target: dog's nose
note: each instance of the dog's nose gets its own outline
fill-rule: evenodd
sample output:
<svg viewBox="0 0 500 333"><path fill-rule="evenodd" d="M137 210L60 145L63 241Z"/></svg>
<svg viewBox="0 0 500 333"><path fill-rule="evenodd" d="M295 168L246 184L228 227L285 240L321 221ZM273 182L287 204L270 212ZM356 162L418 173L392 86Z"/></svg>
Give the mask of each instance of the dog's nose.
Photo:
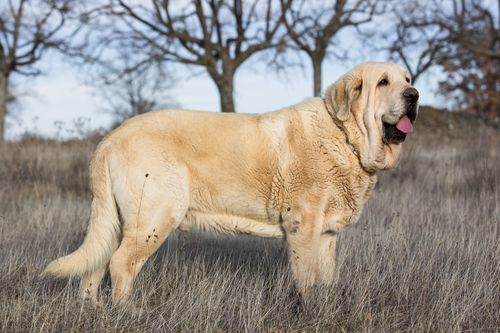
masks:
<svg viewBox="0 0 500 333"><path fill-rule="evenodd" d="M410 101L413 102L417 101L419 97L419 93L418 92L415 88L411 87L407 88L403 91L403 96Z"/></svg>

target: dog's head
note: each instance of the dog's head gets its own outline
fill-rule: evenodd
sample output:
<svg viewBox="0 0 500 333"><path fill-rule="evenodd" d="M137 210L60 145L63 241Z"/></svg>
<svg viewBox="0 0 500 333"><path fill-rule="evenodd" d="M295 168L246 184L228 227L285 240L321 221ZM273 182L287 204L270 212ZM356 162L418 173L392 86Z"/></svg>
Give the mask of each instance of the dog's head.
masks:
<svg viewBox="0 0 500 333"><path fill-rule="evenodd" d="M391 168L397 164L401 150L401 144L412 131L418 112L418 91L411 84L411 77L403 67L390 63L380 63L370 62L359 65L343 76L325 91L325 104L334 121L345 130L349 140L359 152L362 165L365 169L373 171Z"/></svg>

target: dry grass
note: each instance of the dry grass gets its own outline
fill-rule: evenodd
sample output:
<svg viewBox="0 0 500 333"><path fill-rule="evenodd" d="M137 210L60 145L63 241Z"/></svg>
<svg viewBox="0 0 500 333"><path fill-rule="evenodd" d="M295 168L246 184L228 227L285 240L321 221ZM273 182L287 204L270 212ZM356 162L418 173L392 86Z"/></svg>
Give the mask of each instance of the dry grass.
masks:
<svg viewBox="0 0 500 333"><path fill-rule="evenodd" d="M403 161L397 170L380 174L379 183L358 224L341 235L339 240L337 281L332 289L320 291L311 305L302 305L294 288L282 242L247 237L173 236L148 263L139 276L134 297L135 309L113 307L110 302L110 280L106 278L102 287L102 307L94 308L77 301L77 280L40 279L38 274L47 262L78 247L83 238L89 213L90 195L87 188L87 162L94 146L93 142L86 141L61 144L39 141L11 144L0 149L0 332L50 332L83 331L143 332L147 331L208 332L381 331L465 331L498 332L500 325L500 204L500 137L494 130L477 125L458 139L442 140L426 133L414 136L407 145Z"/></svg>

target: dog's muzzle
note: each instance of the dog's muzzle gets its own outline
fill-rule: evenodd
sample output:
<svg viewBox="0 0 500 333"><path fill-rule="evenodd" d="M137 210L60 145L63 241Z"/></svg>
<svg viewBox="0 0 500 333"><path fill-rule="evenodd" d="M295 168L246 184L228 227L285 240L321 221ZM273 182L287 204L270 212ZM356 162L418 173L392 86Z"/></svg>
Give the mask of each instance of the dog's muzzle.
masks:
<svg viewBox="0 0 500 333"><path fill-rule="evenodd" d="M384 132L383 139L384 143L389 144L398 144L403 142L406 138L407 134L413 132L413 125L416 119L417 115L419 93L415 88L409 87L404 90L402 94L405 100L406 108L407 112L403 115L401 117L396 124L390 124L383 121L383 126Z"/></svg>

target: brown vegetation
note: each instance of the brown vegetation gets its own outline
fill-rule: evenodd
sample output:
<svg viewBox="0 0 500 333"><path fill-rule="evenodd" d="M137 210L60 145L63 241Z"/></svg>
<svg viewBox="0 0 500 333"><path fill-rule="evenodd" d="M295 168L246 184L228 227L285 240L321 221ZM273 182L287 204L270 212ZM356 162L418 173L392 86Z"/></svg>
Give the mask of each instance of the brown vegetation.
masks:
<svg viewBox="0 0 500 333"><path fill-rule="evenodd" d="M246 237L174 236L149 261L136 282L135 309L114 307L110 303L110 281L106 278L101 307L94 308L77 301L77 280L40 279L39 274L48 261L78 247L83 238L89 213L90 195L87 186L87 165L96 141L78 141L61 143L38 140L5 145L0 150L0 332L113 331L118 332L170 331L207 332L376 331L497 331L500 324L500 278L499 215L500 173L499 136L496 130L471 117L423 110L414 133L407 143L401 165L394 171L383 173L359 223L341 235L338 244L338 269L336 282L331 289L321 291L313 304L302 305L294 288L282 242ZM444 126L442 117L452 119L453 128Z"/></svg>

